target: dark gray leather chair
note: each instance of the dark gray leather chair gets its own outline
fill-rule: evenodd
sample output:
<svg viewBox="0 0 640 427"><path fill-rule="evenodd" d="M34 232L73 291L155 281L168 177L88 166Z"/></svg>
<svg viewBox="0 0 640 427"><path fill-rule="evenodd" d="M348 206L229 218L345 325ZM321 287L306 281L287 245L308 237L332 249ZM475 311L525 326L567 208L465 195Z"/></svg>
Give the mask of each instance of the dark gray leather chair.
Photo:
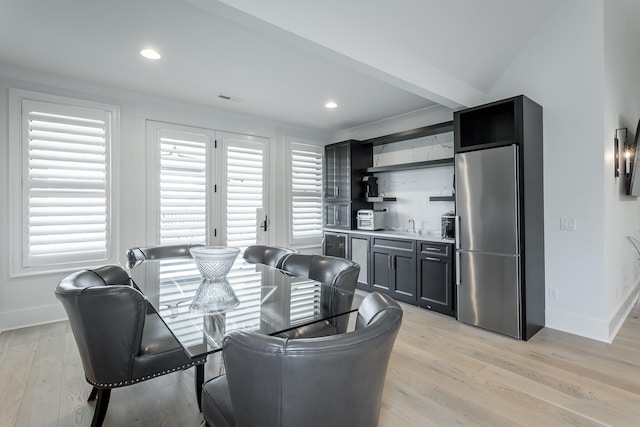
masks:
<svg viewBox="0 0 640 427"><path fill-rule="evenodd" d="M262 245L253 245L246 248L243 254L243 257L246 262L253 264L262 264L277 268L281 268L282 262L287 255L292 253L296 253L297 251L287 248Z"/></svg>
<svg viewBox="0 0 640 427"><path fill-rule="evenodd" d="M353 294L356 288L360 267L357 263L341 258L321 255L291 254L283 259L282 269L300 277L304 277L324 283ZM318 322L296 328L279 335L284 337L295 338L326 336L346 332L348 324L348 316L339 316L323 322ZM332 297L332 293L323 288L320 298L320 309L324 316L339 312L346 312L351 307L352 299L343 299L339 301Z"/></svg>
<svg viewBox="0 0 640 427"><path fill-rule="evenodd" d="M83 270L67 276L56 286L55 295L62 303L67 314L81 358L86 379L93 387L88 400L98 400L91 426L101 426L106 414L112 389L133 384L176 371L205 364L206 356L193 361L141 292L132 286L132 282L125 270L118 266L105 266L91 270ZM203 380L196 379L197 400L199 404Z"/></svg>
<svg viewBox="0 0 640 427"><path fill-rule="evenodd" d="M161 245L142 247L137 247L128 249L126 254L127 260L127 268L132 268L147 260L151 260L175 258L192 258L189 250L191 247L200 246L205 246L202 244L176 244L172 245Z"/></svg>
<svg viewBox="0 0 640 427"><path fill-rule="evenodd" d="M390 354L402 320L402 309L391 297L374 292L365 298L359 310L355 331L328 337L304 339L291 339L268 336L253 332L231 331L224 339L223 355L228 373L204 384L201 410L208 426L266 427L375 427L378 423L382 393Z"/></svg>

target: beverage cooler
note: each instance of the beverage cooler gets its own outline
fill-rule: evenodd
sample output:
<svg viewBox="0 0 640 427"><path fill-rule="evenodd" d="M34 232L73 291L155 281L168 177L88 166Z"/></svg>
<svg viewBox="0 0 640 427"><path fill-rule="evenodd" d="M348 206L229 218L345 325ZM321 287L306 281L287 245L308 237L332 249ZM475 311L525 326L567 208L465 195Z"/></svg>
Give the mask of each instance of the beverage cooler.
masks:
<svg viewBox="0 0 640 427"><path fill-rule="evenodd" d="M349 244L348 234L344 233L340 233L332 232L325 231L322 244L322 251L323 255L333 256L343 258L347 258L348 250L348 242Z"/></svg>

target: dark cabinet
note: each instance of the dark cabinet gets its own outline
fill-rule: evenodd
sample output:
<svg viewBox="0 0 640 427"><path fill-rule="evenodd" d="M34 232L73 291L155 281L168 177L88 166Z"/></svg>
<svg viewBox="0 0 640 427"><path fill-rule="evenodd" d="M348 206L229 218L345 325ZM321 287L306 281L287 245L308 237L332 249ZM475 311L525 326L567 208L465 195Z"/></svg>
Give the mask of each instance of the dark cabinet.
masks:
<svg viewBox="0 0 640 427"><path fill-rule="evenodd" d="M452 251L454 245L428 242L418 242L419 247L418 260L418 305L424 308L448 315L455 316L455 287L453 277L454 271Z"/></svg>
<svg viewBox="0 0 640 427"><path fill-rule="evenodd" d="M324 205L324 227L330 228L347 229L354 228L357 209L371 209L373 205L365 201L365 193L362 178L367 168L371 166L373 161L372 144L364 144L359 141L351 140L325 146L323 183Z"/></svg>
<svg viewBox="0 0 640 427"><path fill-rule="evenodd" d="M345 202L331 203L325 202L323 206L324 214L324 226L329 228L346 229L351 229L351 202Z"/></svg>
<svg viewBox="0 0 640 427"><path fill-rule="evenodd" d="M417 303L416 259L415 246L416 241L373 237L373 241L371 249L372 274L371 281L373 291L381 291L388 294L397 300L413 304Z"/></svg>
<svg viewBox="0 0 640 427"><path fill-rule="evenodd" d="M326 201L350 201L350 190L351 160L351 143L345 142L330 145L325 148L325 172L324 193Z"/></svg>
<svg viewBox="0 0 640 427"><path fill-rule="evenodd" d="M349 234L328 232L324 232L323 244L322 247L323 255L333 256L342 258L346 258L349 251Z"/></svg>

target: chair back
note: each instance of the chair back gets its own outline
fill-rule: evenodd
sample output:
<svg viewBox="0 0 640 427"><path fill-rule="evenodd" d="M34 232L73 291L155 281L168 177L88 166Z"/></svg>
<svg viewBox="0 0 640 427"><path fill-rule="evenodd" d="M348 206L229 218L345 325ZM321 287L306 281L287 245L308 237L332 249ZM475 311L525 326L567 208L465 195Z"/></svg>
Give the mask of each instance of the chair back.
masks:
<svg viewBox="0 0 640 427"><path fill-rule="evenodd" d="M277 268L281 268L282 262L286 256L297 251L288 248L262 245L253 245L246 248L243 254L243 259L247 262L253 264L262 264Z"/></svg>
<svg viewBox="0 0 640 427"><path fill-rule="evenodd" d="M390 355L402 320L402 309L392 298L378 293L372 293L365 298L360 308L355 332L326 337L289 340L246 331L232 331L225 337L223 354L226 368L229 393L237 426L267 425L288 427L299 426L331 426L368 427L377 425L384 383Z"/></svg>
<svg viewBox="0 0 640 427"><path fill-rule="evenodd" d="M204 244L177 244L175 245L161 245L142 247L135 247L127 250L127 268L132 268L148 260L166 259L173 258L191 258L190 248L198 246L204 246Z"/></svg>
<svg viewBox="0 0 640 427"><path fill-rule="evenodd" d="M355 293L360 268L359 264L342 258L319 255L297 254L290 254L283 260L282 269L296 275L325 283L351 294ZM325 316L335 313L343 313L349 311L353 298L332 298L333 292L323 289L320 298L320 309ZM337 333L346 333L349 318L346 316L329 319L329 323L335 327Z"/></svg>
<svg viewBox="0 0 640 427"><path fill-rule="evenodd" d="M304 277L334 286L349 292L355 292L360 265L350 260L330 256L302 254L296 253L288 256L283 260L282 269L298 276Z"/></svg>
<svg viewBox="0 0 640 427"><path fill-rule="evenodd" d="M96 269L79 271L66 277L56 287L55 294L62 304L69 318L70 324L80 355L87 380L93 384L103 384L123 381L130 377L133 358L139 352L147 307L147 302L144 296L131 285L131 281L125 270L118 266L105 266Z"/></svg>

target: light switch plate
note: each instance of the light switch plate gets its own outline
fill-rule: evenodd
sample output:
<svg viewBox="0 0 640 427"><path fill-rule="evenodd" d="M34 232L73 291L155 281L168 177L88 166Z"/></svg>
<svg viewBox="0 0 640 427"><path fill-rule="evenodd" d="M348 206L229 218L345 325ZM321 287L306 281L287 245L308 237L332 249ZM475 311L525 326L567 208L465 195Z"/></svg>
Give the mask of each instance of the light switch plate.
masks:
<svg viewBox="0 0 640 427"><path fill-rule="evenodd" d="M561 218L560 223L560 228L561 230L574 231L576 230L576 219L572 218Z"/></svg>

